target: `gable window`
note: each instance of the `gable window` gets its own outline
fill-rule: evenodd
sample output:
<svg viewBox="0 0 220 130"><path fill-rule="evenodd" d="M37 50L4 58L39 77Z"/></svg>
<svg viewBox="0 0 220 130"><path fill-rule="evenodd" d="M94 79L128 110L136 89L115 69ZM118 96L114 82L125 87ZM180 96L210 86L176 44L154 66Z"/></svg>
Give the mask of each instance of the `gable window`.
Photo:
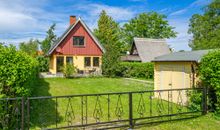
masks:
<svg viewBox="0 0 220 130"><path fill-rule="evenodd" d="M85 57L84 60L84 66L86 67L90 67L91 65L91 57Z"/></svg>
<svg viewBox="0 0 220 130"><path fill-rule="evenodd" d="M93 66L98 67L99 67L99 57L93 57Z"/></svg>
<svg viewBox="0 0 220 130"><path fill-rule="evenodd" d="M66 57L66 63L69 64L73 64L73 57Z"/></svg>
<svg viewBox="0 0 220 130"><path fill-rule="evenodd" d="M84 36L73 36L73 45L76 46L81 47L85 46L85 40Z"/></svg>

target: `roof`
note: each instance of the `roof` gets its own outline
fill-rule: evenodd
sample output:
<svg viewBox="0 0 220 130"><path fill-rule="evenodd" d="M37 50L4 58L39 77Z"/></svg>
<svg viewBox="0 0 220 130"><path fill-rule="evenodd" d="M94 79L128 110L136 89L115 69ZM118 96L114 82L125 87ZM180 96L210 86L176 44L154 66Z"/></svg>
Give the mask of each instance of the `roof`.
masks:
<svg viewBox="0 0 220 130"><path fill-rule="evenodd" d="M153 60L154 62L167 61L189 61L200 62L201 58L211 50L196 50L198 51L193 51L179 52L175 52L170 54L164 55L157 57Z"/></svg>
<svg viewBox="0 0 220 130"><path fill-rule="evenodd" d="M140 57L137 55L124 55L126 56L121 56L121 60L124 61L141 61Z"/></svg>
<svg viewBox="0 0 220 130"><path fill-rule="evenodd" d="M76 25L80 22L89 34L93 39L98 46L104 54L105 50L104 48L99 41L88 27L80 17L75 23L75 24L69 26L66 30L61 36L54 44L50 49L48 52L48 55L52 54L52 53L56 48L66 37L71 31L72 30L73 30Z"/></svg>
<svg viewBox="0 0 220 130"><path fill-rule="evenodd" d="M170 53L170 50L167 44L166 43L165 39L157 39L141 38L134 38L134 41L132 46L135 46L142 62L151 62L155 57ZM132 47L133 49L135 48L133 47Z"/></svg>

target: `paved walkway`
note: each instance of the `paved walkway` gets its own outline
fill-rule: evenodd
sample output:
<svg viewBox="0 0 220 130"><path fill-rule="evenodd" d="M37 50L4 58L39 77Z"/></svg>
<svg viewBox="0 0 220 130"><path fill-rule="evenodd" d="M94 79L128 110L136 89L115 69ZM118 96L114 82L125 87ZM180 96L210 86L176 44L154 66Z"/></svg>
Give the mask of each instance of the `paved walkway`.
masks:
<svg viewBox="0 0 220 130"><path fill-rule="evenodd" d="M123 78L126 79L140 82L153 84L154 82L155 81L150 81L137 79L131 78Z"/></svg>

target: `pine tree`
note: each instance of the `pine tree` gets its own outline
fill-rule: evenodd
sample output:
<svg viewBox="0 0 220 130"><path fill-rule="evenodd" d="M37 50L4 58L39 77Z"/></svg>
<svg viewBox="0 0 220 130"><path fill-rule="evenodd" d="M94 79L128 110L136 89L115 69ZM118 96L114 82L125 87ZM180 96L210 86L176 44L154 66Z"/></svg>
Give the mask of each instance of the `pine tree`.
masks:
<svg viewBox="0 0 220 130"><path fill-rule="evenodd" d="M53 46L54 43L57 39L57 37L54 32L56 24L52 24L54 25L51 25L47 32L47 35L45 39L40 43L41 45L41 50L45 53L43 54L47 54L51 46Z"/></svg>
<svg viewBox="0 0 220 130"><path fill-rule="evenodd" d="M107 76L112 77L116 76L116 72L119 62L120 55L121 49L121 45L122 45L119 39L120 39L120 34L119 36L120 30L118 23L113 20L113 18L108 15L107 14L104 10L102 10L98 22L98 28L93 31L101 43L104 47L106 51L104 55L103 56L103 62L102 66L103 74Z"/></svg>

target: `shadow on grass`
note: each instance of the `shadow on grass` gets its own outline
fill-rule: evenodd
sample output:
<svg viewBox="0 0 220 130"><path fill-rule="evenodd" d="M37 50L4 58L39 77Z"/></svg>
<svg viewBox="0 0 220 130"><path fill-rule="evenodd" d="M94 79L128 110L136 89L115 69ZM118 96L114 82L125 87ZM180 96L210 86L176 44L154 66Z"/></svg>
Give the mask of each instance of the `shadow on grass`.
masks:
<svg viewBox="0 0 220 130"><path fill-rule="evenodd" d="M39 97L37 98L30 98L29 101L29 111L30 115L29 122L29 126L31 129L46 128L54 128L59 121L62 120L57 110L57 106L56 99L54 98L50 98L50 96L52 96L49 92L50 86L49 86L50 84L42 78L39 78L35 83L34 87L33 88L33 93L32 97ZM38 98L41 97L46 97L44 96L48 96L48 98ZM42 88L43 86L43 90Z"/></svg>

